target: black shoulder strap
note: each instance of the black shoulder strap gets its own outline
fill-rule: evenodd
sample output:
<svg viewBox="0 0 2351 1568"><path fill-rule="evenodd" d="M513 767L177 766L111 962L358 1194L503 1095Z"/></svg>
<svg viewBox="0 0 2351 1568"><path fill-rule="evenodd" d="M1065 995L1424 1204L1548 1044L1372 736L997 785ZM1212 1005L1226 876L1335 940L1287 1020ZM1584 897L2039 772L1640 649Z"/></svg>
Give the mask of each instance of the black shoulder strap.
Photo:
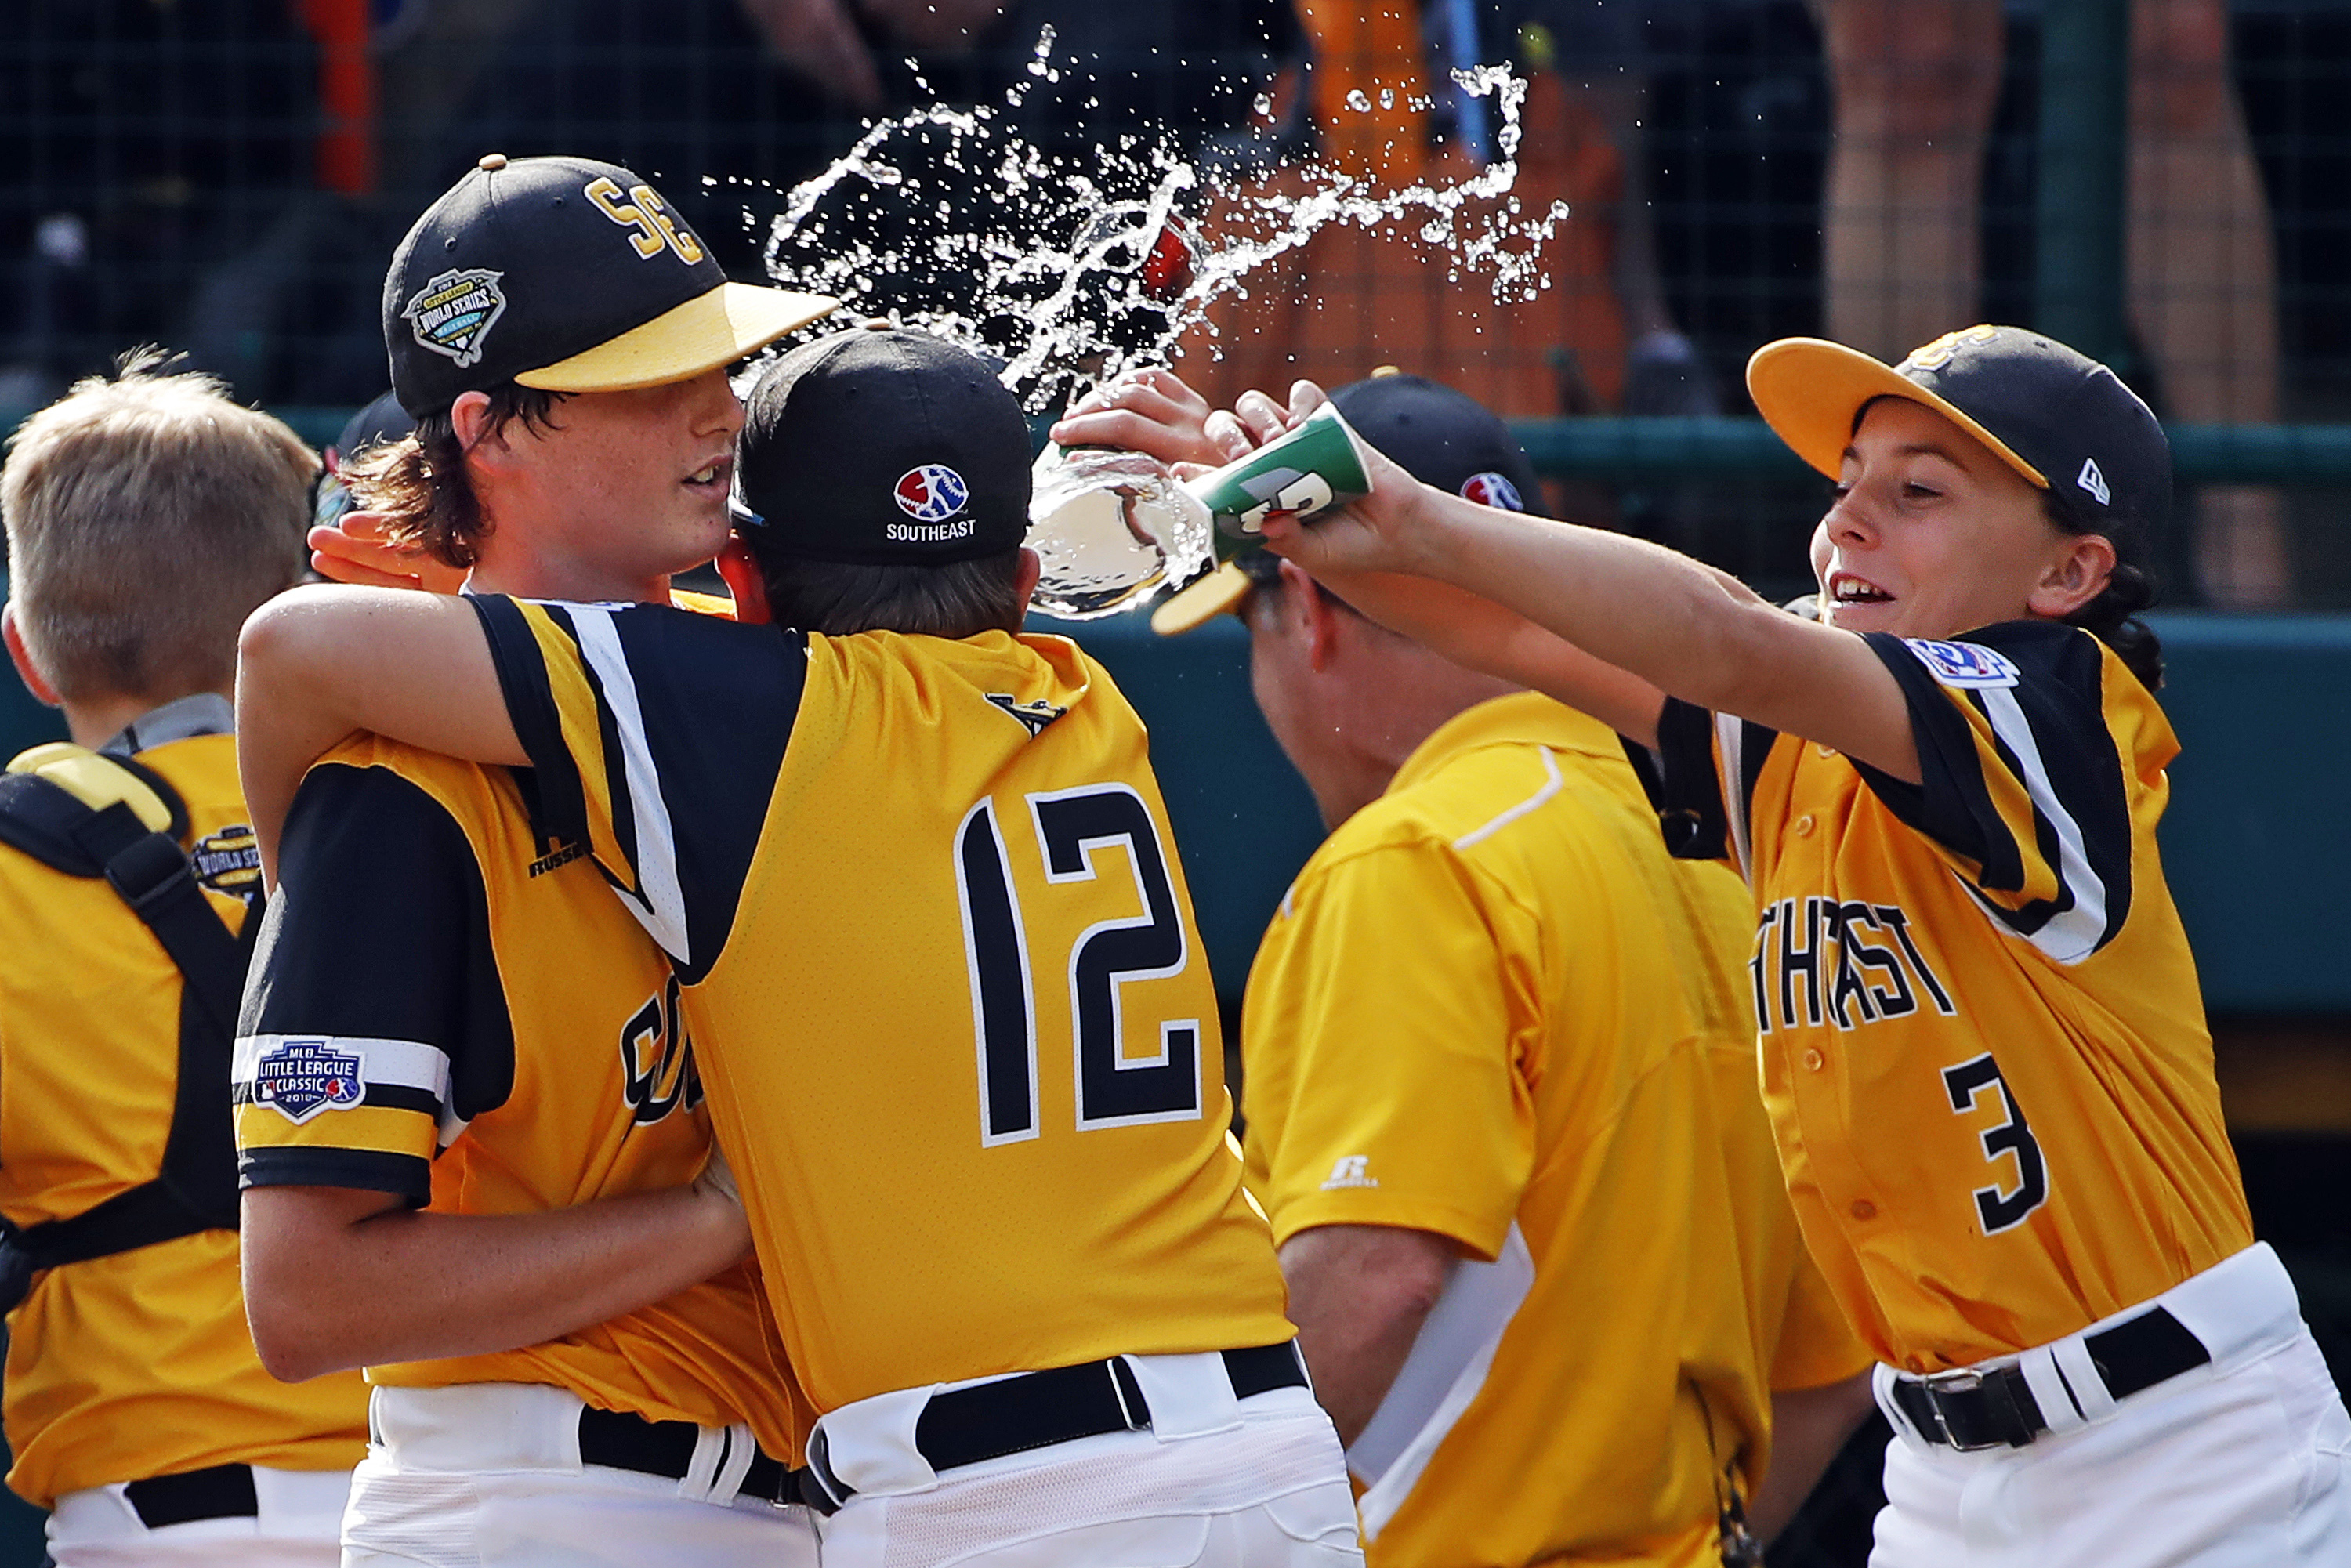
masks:
<svg viewBox="0 0 2351 1568"><path fill-rule="evenodd" d="M211 1228L235 1228L237 1219L230 1075L238 1008L258 911L247 915L243 940L229 931L206 902L174 832L153 831L120 800L95 810L69 791L35 774L0 774L0 839L67 875L103 877L156 937L183 977L174 1113L158 1178L117 1195L80 1215L10 1231L0 1264L0 1311L11 1306L33 1270L102 1257ZM153 771L122 758L108 758L159 794L177 828L187 820L178 795Z"/></svg>

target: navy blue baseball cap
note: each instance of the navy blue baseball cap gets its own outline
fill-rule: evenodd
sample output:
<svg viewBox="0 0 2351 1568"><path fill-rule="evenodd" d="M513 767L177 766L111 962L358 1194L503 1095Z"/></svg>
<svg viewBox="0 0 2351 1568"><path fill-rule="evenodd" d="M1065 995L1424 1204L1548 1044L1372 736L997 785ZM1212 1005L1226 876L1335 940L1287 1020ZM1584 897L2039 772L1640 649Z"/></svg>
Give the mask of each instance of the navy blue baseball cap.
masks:
<svg viewBox="0 0 2351 1568"><path fill-rule="evenodd" d="M395 395L407 413L419 417L446 410L458 395L510 382L557 392L609 392L672 383L726 365L832 311L839 302L827 297L732 282L690 226L644 180L621 166L575 157L514 158L487 154L421 216L396 250L384 284L382 326Z"/></svg>
<svg viewBox="0 0 2351 1568"><path fill-rule="evenodd" d="M939 338L878 321L793 349L768 367L747 399L737 463L741 534L757 554L852 563L938 566L1010 551L1026 538L1031 487L1029 433L1020 404L987 361Z"/></svg>
<svg viewBox="0 0 2351 1568"><path fill-rule="evenodd" d="M1502 509L1545 515L1538 479L1529 460L1500 417L1463 392L1426 378L1383 366L1370 377L1332 391L1330 400L1362 438L1425 484ZM1154 612L1149 624L1160 635L1178 635L1237 608L1252 584L1252 573L1278 573L1280 559L1268 552L1252 550L1241 555L1164 601Z"/></svg>
<svg viewBox="0 0 2351 1568"><path fill-rule="evenodd" d="M2090 530L2114 536L2126 559L2145 549L2147 536L2168 521L2173 492L2168 441L2151 410L2108 368L2043 335L2014 327L1979 325L1938 338L1893 367L1844 345L1811 338L1783 339L1756 350L1748 366L1748 384L1758 410L1786 444L1811 466L1834 479L1865 408L1877 397L1898 396L1933 408L1975 437L2021 476L2048 494L2061 513Z"/></svg>

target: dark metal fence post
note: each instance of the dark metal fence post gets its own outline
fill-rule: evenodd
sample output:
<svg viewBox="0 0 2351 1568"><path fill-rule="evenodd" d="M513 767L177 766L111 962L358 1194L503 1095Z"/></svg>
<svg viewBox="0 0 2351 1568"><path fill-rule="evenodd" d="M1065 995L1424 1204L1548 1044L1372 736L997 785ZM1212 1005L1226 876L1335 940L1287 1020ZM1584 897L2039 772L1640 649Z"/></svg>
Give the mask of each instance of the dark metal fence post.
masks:
<svg viewBox="0 0 2351 1568"><path fill-rule="evenodd" d="M2124 306L2130 0L2046 0L2043 15L2039 89L2037 241L2034 284L2034 323L2042 331L2119 369L2128 350Z"/></svg>

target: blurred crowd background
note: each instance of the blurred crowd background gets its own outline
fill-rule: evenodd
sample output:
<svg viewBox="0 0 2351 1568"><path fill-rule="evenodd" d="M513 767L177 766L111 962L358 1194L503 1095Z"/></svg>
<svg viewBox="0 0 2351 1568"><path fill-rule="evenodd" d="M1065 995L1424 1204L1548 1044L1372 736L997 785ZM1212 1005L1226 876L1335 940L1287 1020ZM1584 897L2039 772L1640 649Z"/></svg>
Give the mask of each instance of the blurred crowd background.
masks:
<svg viewBox="0 0 2351 1568"><path fill-rule="evenodd" d="M738 276L758 277L766 222L875 116L926 101L1002 102L1029 141L1071 154L1138 130L1173 133L1196 158L1358 157L1389 176L1463 174L1495 154L1492 103L1452 92L1442 73L1454 64L1508 63L1533 80L1520 191L1573 208L1548 256L1554 288L1539 321L1484 331L1494 308L1472 278L1430 307L1478 341L1475 369L1432 333L1393 330L1433 286L1407 235L1319 255L1322 339L1455 377L1516 416L1743 414L1743 357L1772 336L1822 330L1888 356L1977 319L2049 326L2053 264L2112 306L2106 351L2171 422L2200 427L2326 424L2351 416L2351 249L2341 243L2351 173L2351 5L2343 0L1192 0L1110 6L1068 0L25 0L0 14L0 420L37 405L134 341L165 342L277 412L350 410L384 389L375 308L387 251L420 207L484 152L576 152L628 163L672 193ZM2351 562L2333 517L2351 454L2307 438L2186 467L2281 481L2199 486L2172 548L2171 603L2333 609L2351 602ZM1577 501L1776 587L1802 573L1783 535L1816 497L1762 447L1647 467L1587 440ZM2118 94L2105 172L2052 162L2057 114L2098 116L2101 93ZM2105 255L2053 245L2051 224L2104 204L2118 228ZM2126 18L2126 58L2083 41L2080 16ZM1027 69L1051 28L1051 78ZM1360 374L1343 353L1316 368Z"/></svg>

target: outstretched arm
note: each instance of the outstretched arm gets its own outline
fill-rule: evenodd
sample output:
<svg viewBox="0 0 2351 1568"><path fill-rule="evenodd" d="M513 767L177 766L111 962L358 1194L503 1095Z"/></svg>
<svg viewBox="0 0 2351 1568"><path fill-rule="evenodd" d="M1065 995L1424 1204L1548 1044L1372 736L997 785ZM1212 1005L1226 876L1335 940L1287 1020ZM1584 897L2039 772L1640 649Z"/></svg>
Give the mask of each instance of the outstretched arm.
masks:
<svg viewBox="0 0 2351 1568"><path fill-rule="evenodd" d="M1306 525L1277 513L1265 525L1268 544L1340 591L1350 575L1384 571L1435 579L1503 607L1596 659L1693 703L1827 745L1898 779L1916 783L1921 777L1907 710L1896 681L1861 637L1785 614L1731 577L1677 552L1613 533L1489 508L1420 484L1374 451L1371 454L1372 496Z"/></svg>
<svg viewBox="0 0 2351 1568"><path fill-rule="evenodd" d="M1643 745L1654 745L1663 695L1653 684L1600 661L1523 616L1460 589L1422 577L1333 570L1312 573L1347 603L1375 622L1422 643L1456 663L1543 692L1593 716ZM1319 388L1301 382L1287 407L1254 389L1242 394L1231 411L1216 411L1171 371L1144 370L1089 393L1051 430L1054 439L1068 445L1102 445L1144 453L1170 465L1214 465L1237 459L1289 427L1324 401Z"/></svg>
<svg viewBox="0 0 2351 1568"><path fill-rule="evenodd" d="M265 875L274 885L277 840L298 784L312 762L350 733L371 731L479 762L520 765L528 760L513 731L488 646L472 607L460 598L402 590L316 586L295 589L267 602L247 621L241 635L237 695L238 751L243 785L261 849Z"/></svg>

